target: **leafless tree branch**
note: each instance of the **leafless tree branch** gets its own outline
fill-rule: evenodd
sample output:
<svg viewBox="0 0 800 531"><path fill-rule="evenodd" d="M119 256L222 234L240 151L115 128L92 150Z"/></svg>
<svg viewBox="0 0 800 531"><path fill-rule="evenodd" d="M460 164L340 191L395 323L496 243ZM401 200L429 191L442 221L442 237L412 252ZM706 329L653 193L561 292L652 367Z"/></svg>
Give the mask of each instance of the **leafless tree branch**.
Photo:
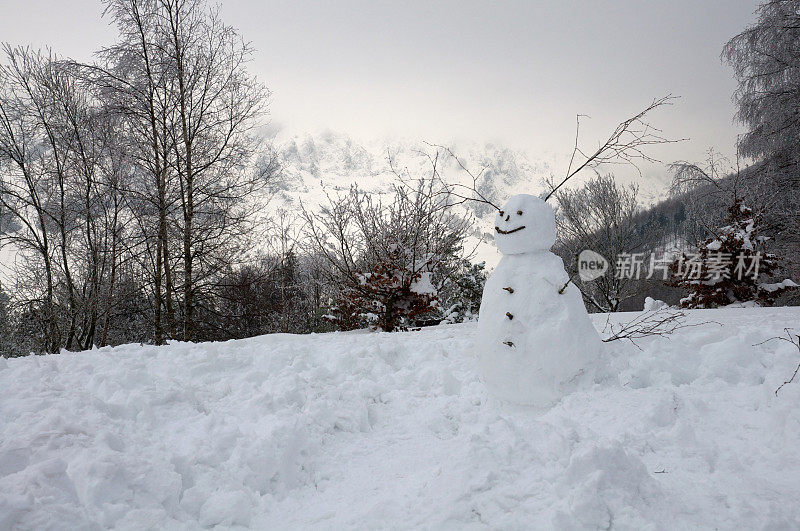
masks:
<svg viewBox="0 0 800 531"><path fill-rule="evenodd" d="M669 336L677 330L712 323L708 321L696 323L687 323L685 312L672 310L667 308L661 308L657 310L645 312L625 323L616 326L610 321L611 315L608 316L602 333L612 333L602 341L607 343L619 340L628 340L641 350L636 340L654 336L663 337Z"/></svg>
<svg viewBox="0 0 800 531"><path fill-rule="evenodd" d="M793 345L798 349L798 353L800 353L800 334L797 334L793 329L785 328L784 331L787 337L779 336L772 337L755 345L761 345L773 340L778 340L787 342ZM775 389L774 393L776 397L779 391L786 385L792 383L800 370L800 360L791 377Z"/></svg>
<svg viewBox="0 0 800 531"><path fill-rule="evenodd" d="M618 124L606 140L595 151L590 154L585 153L579 146L580 120L587 115L577 115L575 142L565 177L544 196L546 201L565 184L582 170L588 168L595 168L603 164L629 164L638 170L637 162L660 162L645 153L648 146L678 142L685 139L670 140L663 136L661 130L656 128L644 118L655 109L673 104L677 97L669 95L653 100L651 104L642 111ZM585 159L579 163L575 162L578 157Z"/></svg>

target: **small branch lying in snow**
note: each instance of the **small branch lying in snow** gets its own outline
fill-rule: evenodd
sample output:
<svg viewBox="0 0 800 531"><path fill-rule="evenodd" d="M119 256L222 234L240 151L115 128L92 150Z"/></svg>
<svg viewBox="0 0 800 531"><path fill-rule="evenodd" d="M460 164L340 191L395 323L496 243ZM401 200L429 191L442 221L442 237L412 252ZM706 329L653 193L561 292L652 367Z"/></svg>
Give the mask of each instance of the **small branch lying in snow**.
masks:
<svg viewBox="0 0 800 531"><path fill-rule="evenodd" d="M618 340L628 340L641 350L635 340L653 336L665 337L680 329L712 323L708 321L690 324L686 322L686 313L681 311L670 311L667 307L659 309L643 313L630 321L621 325L617 330L610 321L611 313L607 318L603 333L609 331L612 335L602 341L607 343Z"/></svg>
<svg viewBox="0 0 800 531"><path fill-rule="evenodd" d="M775 391L775 395L777 396L778 391L785 385L792 382L800 369L800 363L798 363L798 365L795 369L793 374L791 378L780 385Z"/></svg>
<svg viewBox="0 0 800 531"><path fill-rule="evenodd" d="M798 353L800 353L800 335L793 333L793 330L789 328L785 328L786 337L780 336L773 337L753 346L755 346L763 344L773 340L779 340L788 342L798 348ZM790 378L782 383L774 392L776 397L781 388L788 384L792 383L800 370L800 360L798 364Z"/></svg>

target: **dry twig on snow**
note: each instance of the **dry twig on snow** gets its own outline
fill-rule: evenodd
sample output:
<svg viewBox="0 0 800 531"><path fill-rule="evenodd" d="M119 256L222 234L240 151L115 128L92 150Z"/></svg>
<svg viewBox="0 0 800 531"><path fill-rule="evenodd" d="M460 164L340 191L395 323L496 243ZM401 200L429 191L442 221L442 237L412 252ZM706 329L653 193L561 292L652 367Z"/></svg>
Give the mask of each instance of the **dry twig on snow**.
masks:
<svg viewBox="0 0 800 531"><path fill-rule="evenodd" d="M656 310L645 312L628 322L621 324L618 329L610 320L611 314L607 318L603 333L609 331L612 335L602 341L607 343L618 340L628 340L641 350L635 340L653 336L667 337L679 329L697 326L710 323L711 322L686 323L686 313L681 311L672 311L666 307Z"/></svg>
<svg viewBox="0 0 800 531"><path fill-rule="evenodd" d="M780 336L772 337L756 345L760 345L773 340L779 340L788 342L798 348L798 353L800 353L800 336L791 329L789 328L785 328L786 337ZM800 370L800 360L798 364L790 378L782 383L774 392L776 396L781 388L790 383L792 383Z"/></svg>

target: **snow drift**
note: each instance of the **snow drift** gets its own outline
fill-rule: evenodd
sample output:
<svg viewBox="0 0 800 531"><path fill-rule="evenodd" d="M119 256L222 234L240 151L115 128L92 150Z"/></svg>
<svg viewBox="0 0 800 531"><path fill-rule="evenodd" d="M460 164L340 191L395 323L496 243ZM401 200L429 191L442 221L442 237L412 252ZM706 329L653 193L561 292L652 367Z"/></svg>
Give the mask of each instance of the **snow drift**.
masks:
<svg viewBox="0 0 800 531"><path fill-rule="evenodd" d="M800 322L800 309L747 309L691 311L691 322L716 321L678 331L671 339L657 338L639 343L643 350L616 342L605 382L571 394L548 410L509 406L491 399L477 376L471 350L475 325L449 325L408 333L344 333L304 336L275 335L215 344L131 345L86 352L0 361L0 529L195 528L202 526L269 528L592 528L796 528L800 523L800 410L800 382L785 386L776 398L774 391L794 371L799 355L788 342L765 340ZM606 316L594 316L596 326L605 323ZM624 322L632 314L612 316Z"/></svg>

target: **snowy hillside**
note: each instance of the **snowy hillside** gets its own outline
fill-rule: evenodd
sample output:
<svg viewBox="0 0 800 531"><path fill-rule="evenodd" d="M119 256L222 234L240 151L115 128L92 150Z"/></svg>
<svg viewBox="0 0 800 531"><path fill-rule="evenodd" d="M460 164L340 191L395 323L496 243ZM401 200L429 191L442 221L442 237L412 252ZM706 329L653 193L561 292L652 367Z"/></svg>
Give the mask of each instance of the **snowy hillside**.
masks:
<svg viewBox="0 0 800 531"><path fill-rule="evenodd" d="M547 412L508 406L489 398L475 371L471 350L475 325L453 325L395 334L358 332L303 336L276 335L216 344L176 344L164 347L130 345L79 353L0 360L0 529L192 528L216 525L259 529L474 528L797 528L800 524L800 381L773 392L794 371L799 355L787 342L765 340L800 322L798 308L694 310L691 322L716 321L678 331L673 337L642 341L641 348L612 342L606 379L588 391L572 394ZM607 317L594 314L599 329ZM633 314L619 314L614 320L629 320Z"/></svg>

